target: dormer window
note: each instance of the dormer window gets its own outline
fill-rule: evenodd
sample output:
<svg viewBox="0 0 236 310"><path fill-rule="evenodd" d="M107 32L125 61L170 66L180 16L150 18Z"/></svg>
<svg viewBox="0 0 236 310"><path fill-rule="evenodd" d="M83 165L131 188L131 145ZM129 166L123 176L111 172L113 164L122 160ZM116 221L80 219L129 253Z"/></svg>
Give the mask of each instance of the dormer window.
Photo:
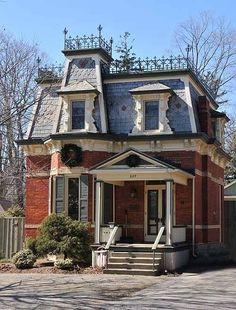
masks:
<svg viewBox="0 0 236 310"><path fill-rule="evenodd" d="M71 105L72 105L71 111L72 115L71 114L72 124L72 130L77 130L84 129L85 127L85 101L72 101Z"/></svg>
<svg viewBox="0 0 236 310"><path fill-rule="evenodd" d="M159 101L147 101L144 103L145 107L145 130L158 130L159 128Z"/></svg>
<svg viewBox="0 0 236 310"><path fill-rule="evenodd" d="M97 132L97 128L95 125L95 121L93 117L94 105L94 100L99 93L97 89L85 80L83 81L76 82L66 86L61 87L61 88L57 93L61 96L64 103L65 109L65 113L66 117L64 117L64 130L68 132L72 130L80 132Z"/></svg>
<svg viewBox="0 0 236 310"><path fill-rule="evenodd" d="M174 93L172 89L160 83L156 83L154 84L148 84L130 90L134 100L134 107L135 111L134 126L132 130L131 134L136 135L144 135L161 134L165 133L166 134L173 133L169 125L169 120L167 119L168 101L170 96Z"/></svg>

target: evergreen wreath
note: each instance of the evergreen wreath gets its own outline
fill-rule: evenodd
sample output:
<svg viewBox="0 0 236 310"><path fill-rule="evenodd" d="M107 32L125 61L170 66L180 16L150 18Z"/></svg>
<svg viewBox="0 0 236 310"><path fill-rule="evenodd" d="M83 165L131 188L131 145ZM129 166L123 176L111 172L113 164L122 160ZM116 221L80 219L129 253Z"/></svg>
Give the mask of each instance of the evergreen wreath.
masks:
<svg viewBox="0 0 236 310"><path fill-rule="evenodd" d="M80 147L74 144L66 144L62 147L61 152L61 161L67 166L71 167L75 167L79 165L79 164L82 160L82 151Z"/></svg>
<svg viewBox="0 0 236 310"><path fill-rule="evenodd" d="M134 155L130 155L126 160L126 164L130 167L135 167L139 166L140 162L140 157L138 155L132 154Z"/></svg>

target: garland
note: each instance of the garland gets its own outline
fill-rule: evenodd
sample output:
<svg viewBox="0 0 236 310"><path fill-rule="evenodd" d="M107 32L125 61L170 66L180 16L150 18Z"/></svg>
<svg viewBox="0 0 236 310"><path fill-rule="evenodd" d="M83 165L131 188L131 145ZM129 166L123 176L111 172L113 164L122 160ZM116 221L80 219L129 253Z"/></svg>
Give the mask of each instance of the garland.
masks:
<svg viewBox="0 0 236 310"><path fill-rule="evenodd" d="M132 155L130 155L126 160L126 164L130 167L135 167L139 166L140 162L140 157L134 154Z"/></svg>
<svg viewBox="0 0 236 310"><path fill-rule="evenodd" d="M67 166L71 167L75 167L79 165L79 164L82 160L82 151L80 147L74 144L66 144L62 147L61 152L61 161Z"/></svg>

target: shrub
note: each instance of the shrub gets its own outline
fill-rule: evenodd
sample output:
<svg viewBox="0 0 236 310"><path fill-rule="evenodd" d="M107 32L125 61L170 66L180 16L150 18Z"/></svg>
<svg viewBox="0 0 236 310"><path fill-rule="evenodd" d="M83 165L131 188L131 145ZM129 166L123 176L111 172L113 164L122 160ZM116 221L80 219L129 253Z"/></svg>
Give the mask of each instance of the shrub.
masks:
<svg viewBox="0 0 236 310"><path fill-rule="evenodd" d="M36 258L34 254L33 254L31 250L27 249L20 251L13 256L13 262L18 269L25 269L32 268L36 260Z"/></svg>
<svg viewBox="0 0 236 310"><path fill-rule="evenodd" d="M28 237L30 238L26 238L24 248L27 249L31 250L34 255L37 256L37 251L36 246L37 240L36 238Z"/></svg>
<svg viewBox="0 0 236 310"><path fill-rule="evenodd" d="M0 217L23 217L25 216L24 211L25 210L20 207L15 205L16 206L12 206L7 210L5 211L0 213Z"/></svg>
<svg viewBox="0 0 236 310"><path fill-rule="evenodd" d="M73 220L69 217L63 214L58 215L56 214L51 214L44 220L39 230L39 234L36 240L35 248L38 255L45 255L49 253L56 254L63 254L65 259L70 258L77 262L89 263L91 258L91 249L90 251L91 236L87 225L83 223Z"/></svg>
<svg viewBox="0 0 236 310"><path fill-rule="evenodd" d="M73 261L72 259L68 259L68 258L64 260L59 260L55 261L54 266L57 268L64 270L69 270L73 269L74 263L73 265Z"/></svg>

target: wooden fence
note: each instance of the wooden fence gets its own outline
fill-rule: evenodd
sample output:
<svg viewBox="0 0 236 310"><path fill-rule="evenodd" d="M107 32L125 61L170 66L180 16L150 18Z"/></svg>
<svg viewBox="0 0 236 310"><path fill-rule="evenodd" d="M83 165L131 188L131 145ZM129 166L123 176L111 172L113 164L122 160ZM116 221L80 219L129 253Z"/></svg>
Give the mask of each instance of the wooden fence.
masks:
<svg viewBox="0 0 236 310"><path fill-rule="evenodd" d="M224 204L224 241L228 248L230 252L231 260L232 258L235 262L236 260L236 201L225 201Z"/></svg>
<svg viewBox="0 0 236 310"><path fill-rule="evenodd" d="M4 258L8 259L12 257L15 253L21 250L22 250L23 246L24 238L24 218L22 217L8 217L6 218L0 218L0 258Z"/></svg>

